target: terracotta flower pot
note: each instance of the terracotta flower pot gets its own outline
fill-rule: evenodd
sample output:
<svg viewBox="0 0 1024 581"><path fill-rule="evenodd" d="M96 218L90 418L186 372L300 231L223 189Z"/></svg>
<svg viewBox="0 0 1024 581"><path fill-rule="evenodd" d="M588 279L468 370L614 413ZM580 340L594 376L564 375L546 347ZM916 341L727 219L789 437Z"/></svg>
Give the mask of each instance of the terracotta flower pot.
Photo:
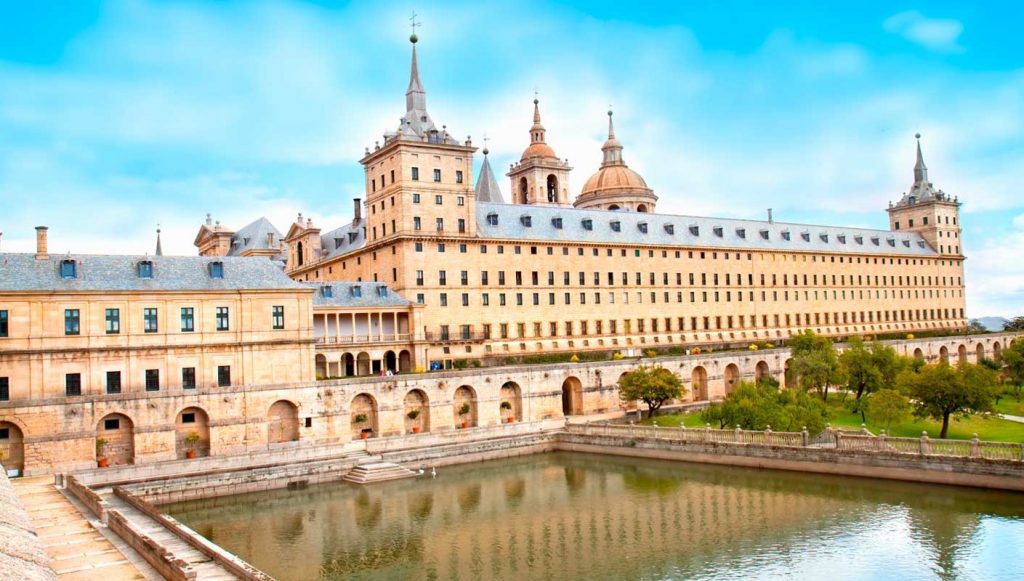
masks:
<svg viewBox="0 0 1024 581"><path fill-rule="evenodd" d="M190 449L186 451L186 456L188 459L192 459L196 458L197 455L197 451L193 449Z"/></svg>
<svg viewBox="0 0 1024 581"><path fill-rule="evenodd" d="M468 428L469 426L469 422L467 421L462 421L461 423L461 427L464 429Z"/></svg>
<svg viewBox="0 0 1024 581"><path fill-rule="evenodd" d="M514 423L515 419L514 417L507 417L505 421L507 422L505 423Z"/></svg>
<svg viewBox="0 0 1024 581"><path fill-rule="evenodd" d="M106 458L99 458L98 461L98 467L102 468L106 468L109 467L109 460Z"/></svg>
<svg viewBox="0 0 1024 581"><path fill-rule="evenodd" d="M417 434L415 433L420 433L421 429L421 427L419 426L413 426L412 429L412 433Z"/></svg>
<svg viewBox="0 0 1024 581"><path fill-rule="evenodd" d="M361 432L360 435L360 439L368 439L369 435L369 433L367 432Z"/></svg>

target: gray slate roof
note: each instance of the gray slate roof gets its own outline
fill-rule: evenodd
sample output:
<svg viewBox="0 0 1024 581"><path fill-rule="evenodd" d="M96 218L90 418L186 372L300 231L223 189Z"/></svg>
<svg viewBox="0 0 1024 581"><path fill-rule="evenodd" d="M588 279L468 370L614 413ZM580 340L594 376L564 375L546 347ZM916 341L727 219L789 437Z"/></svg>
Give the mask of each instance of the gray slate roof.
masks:
<svg viewBox="0 0 1024 581"><path fill-rule="evenodd" d="M684 216L633 212L620 212L509 204L477 203L477 232L480 237L487 238L618 244L670 245L715 248L879 254L898 254L918 256L938 256L918 233L746 220ZM487 217L492 214L497 217L497 225L490 225ZM592 230L586 230L584 220L591 220ZM555 226L556 219L561 219L561 229ZM616 221L619 226L618 232L612 227ZM530 225L524 225L528 216Z"/></svg>
<svg viewBox="0 0 1024 581"><path fill-rule="evenodd" d="M327 259L360 249L365 245L365 219L358 222L353 222L325 233L321 233L321 259Z"/></svg>
<svg viewBox="0 0 1024 581"><path fill-rule="evenodd" d="M352 308L375 307L403 307L411 305L410 301L404 299L384 283L372 282L342 282L320 283L306 283L309 287L317 289L313 303L315 307L348 307ZM331 296L325 296L323 291L325 287L331 289ZM356 296L354 292L355 287L360 290L360 296Z"/></svg>
<svg viewBox="0 0 1024 581"><path fill-rule="evenodd" d="M285 275L279 264L264 257L139 256L126 255L50 255L47 259L37 260L34 254L0 253L0 292L21 291L175 291L272 290L300 290L304 288ZM65 279L60 276L60 263L67 258L76 261L77 278ZM153 262L153 278L139 278L137 264L144 259ZM223 279L210 278L209 263L223 262Z"/></svg>
<svg viewBox="0 0 1024 581"><path fill-rule="evenodd" d="M482 202L504 203L504 199L501 193L500 188L493 172L485 149L484 157L479 175L477 180L475 189L477 201Z"/></svg>
<svg viewBox="0 0 1024 581"><path fill-rule="evenodd" d="M275 241L279 244L283 237L270 221L264 217L260 218L240 229L232 235L229 256L237 256L248 250L280 250L279 246L270 247L267 242L267 235L273 232Z"/></svg>

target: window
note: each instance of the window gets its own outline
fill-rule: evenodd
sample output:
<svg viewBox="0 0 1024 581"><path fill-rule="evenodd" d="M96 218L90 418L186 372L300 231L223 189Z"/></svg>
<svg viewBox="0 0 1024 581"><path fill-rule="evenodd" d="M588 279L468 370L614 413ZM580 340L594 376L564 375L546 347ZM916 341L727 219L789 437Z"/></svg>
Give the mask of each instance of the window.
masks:
<svg viewBox="0 0 1024 581"><path fill-rule="evenodd" d="M274 330L283 330L285 326L284 319L284 306L274 306L272 309L272 326Z"/></svg>
<svg viewBox="0 0 1024 581"><path fill-rule="evenodd" d="M216 329L219 331L225 331L229 330L229 307L216 307Z"/></svg>
<svg viewBox="0 0 1024 581"><path fill-rule="evenodd" d="M181 332L194 332L194 308L181 308ZM156 328L155 309L154 311L154 333ZM323 288L329 288L328 286Z"/></svg>
<svg viewBox="0 0 1024 581"><path fill-rule="evenodd" d="M106 334L117 334L120 332L119 309L115 308L105 309L105 330Z"/></svg>
<svg viewBox="0 0 1024 581"><path fill-rule="evenodd" d="M0 401L10 401L9 384L9 377L0 377Z"/></svg>
<svg viewBox="0 0 1024 581"><path fill-rule="evenodd" d="M108 371L106 374L106 394L117 394L121 393L121 371Z"/></svg>
<svg viewBox="0 0 1024 581"><path fill-rule="evenodd" d="M441 180L441 170L435 168L433 171L433 181L436 182L440 182Z"/></svg>
<svg viewBox="0 0 1024 581"><path fill-rule="evenodd" d="M414 217L413 220L413 224L414 230L418 231L421 230L422 225L421 224L421 218L419 217Z"/></svg>
<svg viewBox="0 0 1024 581"><path fill-rule="evenodd" d="M465 197L463 196L457 196L457 205L460 206L464 206L465 204ZM461 170L459 173L461 176ZM460 178L460 182L461 184L461 180Z"/></svg>
<svg viewBox="0 0 1024 581"><path fill-rule="evenodd" d="M412 196L412 203L417 204L421 203L420 202L420 194L418 193L413 193Z"/></svg>
<svg viewBox="0 0 1024 581"><path fill-rule="evenodd" d="M186 412L181 414L181 424L191 424L196 422L196 416L195 412Z"/></svg>
<svg viewBox="0 0 1024 581"><path fill-rule="evenodd" d="M104 419L104 430L111 431L115 431L120 429L120 423L119 419L116 418L112 419Z"/></svg>
<svg viewBox="0 0 1024 581"><path fill-rule="evenodd" d="M532 217L529 215L521 215L520 220L521 224L525 227L531 227L532 225Z"/></svg>
<svg viewBox="0 0 1024 581"><path fill-rule="evenodd" d="M67 279L71 279L76 278L77 270L75 260L63 260L60 264L60 274L61 278Z"/></svg>
<svg viewBox="0 0 1024 581"><path fill-rule="evenodd" d="M231 385L231 377L230 366L224 365L217 367L218 387L227 387Z"/></svg>
<svg viewBox="0 0 1024 581"><path fill-rule="evenodd" d="M65 392L67 397L81 396L81 373L71 373L65 375Z"/></svg>
<svg viewBox="0 0 1024 581"><path fill-rule="evenodd" d="M411 178L414 182L419 180L419 171L418 167L412 167L411 170Z"/></svg>
<svg viewBox="0 0 1024 581"><path fill-rule="evenodd" d="M618 221L612 221L611 223L610 221L610 226L613 231L617 232L621 231L621 223Z"/></svg>
<svg viewBox="0 0 1024 581"><path fill-rule="evenodd" d="M436 230L440 232L444 231L444 222L443 218L439 217L437 218L436 219Z"/></svg>
<svg viewBox="0 0 1024 581"><path fill-rule="evenodd" d="M465 219L460 218L459 220L458 218L458 232L461 233L465 233L466 231L466 224ZM464 249L463 252L465 251Z"/></svg>
<svg viewBox="0 0 1024 581"><path fill-rule="evenodd" d="M140 261L137 266L138 278L151 279L153 278L153 263L150 261Z"/></svg>
<svg viewBox="0 0 1024 581"><path fill-rule="evenodd" d="M447 271L441 270L438 275L439 285L446 285L446 272Z"/></svg>
<svg viewBox="0 0 1024 581"><path fill-rule="evenodd" d="M461 170L457 170L456 173L456 183L460 184L463 183L463 173Z"/></svg>
<svg viewBox="0 0 1024 581"><path fill-rule="evenodd" d="M160 383L160 373L158 369L147 369L145 372L145 391L159 391Z"/></svg>
<svg viewBox="0 0 1024 581"><path fill-rule="evenodd" d="M209 273L211 278L218 279L224 279L224 266L222 262L216 261L218 262L211 262L209 266ZM301 265L301 260L299 264Z"/></svg>
<svg viewBox="0 0 1024 581"><path fill-rule="evenodd" d="M196 376L194 367L187 367L182 369L182 389L196 389Z"/></svg>
<svg viewBox="0 0 1024 581"><path fill-rule="evenodd" d="M435 195L435 204L438 205L442 205L443 203L443 196L441 195Z"/></svg>
<svg viewBox="0 0 1024 581"><path fill-rule="evenodd" d="M447 307L447 294L445 293L440 293L439 300L441 308L442 307Z"/></svg>
<svg viewBox="0 0 1024 581"><path fill-rule="evenodd" d="M65 309L65 335L80 335L80 311L77 309Z"/></svg>
<svg viewBox="0 0 1024 581"><path fill-rule="evenodd" d="M143 310L144 326L144 333L154 333L158 332L158 313L156 308L146 308Z"/></svg>
<svg viewBox="0 0 1024 581"><path fill-rule="evenodd" d="M362 296L361 286L355 285L357 286L352 286L350 290L350 295L355 298L361 298Z"/></svg>
<svg viewBox="0 0 1024 581"><path fill-rule="evenodd" d="M589 231L593 230L593 226L592 221L591 219L585 219L583 220L582 221L582 225L583 229Z"/></svg>
<svg viewBox="0 0 1024 581"><path fill-rule="evenodd" d="M0 338L4 338L9 336L9 314L7 310L0 310Z"/></svg>
<svg viewBox="0 0 1024 581"><path fill-rule="evenodd" d="M416 303L419 304L425 304L425 294L423 293L418 293L416 296Z"/></svg>

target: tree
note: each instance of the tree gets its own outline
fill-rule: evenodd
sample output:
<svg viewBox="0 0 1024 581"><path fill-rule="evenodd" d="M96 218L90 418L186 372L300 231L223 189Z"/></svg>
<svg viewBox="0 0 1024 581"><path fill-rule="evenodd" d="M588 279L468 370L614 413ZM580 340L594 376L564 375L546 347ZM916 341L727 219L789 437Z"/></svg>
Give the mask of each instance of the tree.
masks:
<svg viewBox="0 0 1024 581"><path fill-rule="evenodd" d="M906 366L906 362L893 348L876 341L868 345L860 337L854 337L849 340L845 349L839 355L841 374L846 380L849 389L856 393L852 411L861 413L862 421L866 421L863 396L884 388L893 386L896 377Z"/></svg>
<svg viewBox="0 0 1024 581"><path fill-rule="evenodd" d="M793 360L789 368L798 376L800 385L805 391L812 388L817 389L822 395L822 399L827 401L829 385L842 382L842 371L834 345L829 338L817 335L813 331L808 329L788 340Z"/></svg>
<svg viewBox="0 0 1024 581"><path fill-rule="evenodd" d="M914 408L914 415L920 418L931 418L943 422L939 438L947 437L950 416L966 417L974 414L992 411L995 398L999 388L999 380L996 372L981 365L962 363L954 368L943 361L936 365L926 365L916 372L908 371L901 373L897 380L897 385L911 398Z"/></svg>
<svg viewBox="0 0 1024 581"><path fill-rule="evenodd" d="M911 406L908 398L895 389L882 389L866 398L868 413L872 420L880 424L889 432L893 424L897 424L908 418L911 412Z"/></svg>
<svg viewBox="0 0 1024 581"><path fill-rule="evenodd" d="M1018 316L1004 323L1003 330L1006 331L1024 331L1024 316Z"/></svg>
<svg viewBox="0 0 1024 581"><path fill-rule="evenodd" d="M619 381L620 399L627 402L641 400L648 406L648 417L653 417L659 408L668 400L680 398L685 391L683 384L679 377L668 369L661 367L649 367L641 366L633 371L625 374Z"/></svg>
<svg viewBox="0 0 1024 581"><path fill-rule="evenodd" d="M769 426L778 431L798 431L805 427L813 433L822 431L828 419L828 411L823 401L803 391L795 390L779 390L777 386L767 382L751 383L742 380L733 392L728 395L722 402L712 404L701 413L705 422L717 424L719 428L738 426L744 429L755 430L764 430Z"/></svg>
<svg viewBox="0 0 1024 581"><path fill-rule="evenodd" d="M967 330L969 334L975 334L986 333L989 331L982 322L978 319L971 319Z"/></svg>
<svg viewBox="0 0 1024 581"><path fill-rule="evenodd" d="M1022 389L1024 386L1024 340L1017 340L1002 352L1002 359L1003 367L1002 371L1010 390L1018 401L1021 401Z"/></svg>

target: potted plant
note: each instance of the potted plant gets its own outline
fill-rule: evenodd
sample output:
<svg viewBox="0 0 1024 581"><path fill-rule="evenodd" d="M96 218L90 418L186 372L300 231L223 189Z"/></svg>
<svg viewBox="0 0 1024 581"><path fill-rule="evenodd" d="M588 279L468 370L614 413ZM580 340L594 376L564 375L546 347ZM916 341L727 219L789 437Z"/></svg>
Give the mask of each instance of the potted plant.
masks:
<svg viewBox="0 0 1024 581"><path fill-rule="evenodd" d="M353 419L355 424L360 427L365 423L368 419L367 415L361 413L355 415ZM364 429L360 429L360 439L367 439L369 436L369 431Z"/></svg>
<svg viewBox="0 0 1024 581"><path fill-rule="evenodd" d="M95 442L98 467L105 468L109 466L109 460L105 456L104 452L105 448L109 442L106 438L98 437Z"/></svg>
<svg viewBox="0 0 1024 581"><path fill-rule="evenodd" d="M462 419L461 423L461 427L464 429L469 427L469 421L465 417L470 413L471 409L469 403L463 403L458 410L458 414Z"/></svg>
<svg viewBox="0 0 1024 581"><path fill-rule="evenodd" d="M419 433L421 429L420 425L416 421L420 414L420 409L415 409L407 412L407 417L414 422L416 422L411 428L412 433Z"/></svg>
<svg viewBox="0 0 1024 581"><path fill-rule="evenodd" d="M188 447L186 453L186 457L189 459L193 459L198 455L195 447L202 438L198 432L193 430L187 433L184 440Z"/></svg>
<svg viewBox="0 0 1024 581"><path fill-rule="evenodd" d="M511 402L507 401L502 401L500 405L500 409L504 411L509 411L510 413L513 408ZM505 423L513 423L515 420L514 414L508 415L505 419Z"/></svg>

